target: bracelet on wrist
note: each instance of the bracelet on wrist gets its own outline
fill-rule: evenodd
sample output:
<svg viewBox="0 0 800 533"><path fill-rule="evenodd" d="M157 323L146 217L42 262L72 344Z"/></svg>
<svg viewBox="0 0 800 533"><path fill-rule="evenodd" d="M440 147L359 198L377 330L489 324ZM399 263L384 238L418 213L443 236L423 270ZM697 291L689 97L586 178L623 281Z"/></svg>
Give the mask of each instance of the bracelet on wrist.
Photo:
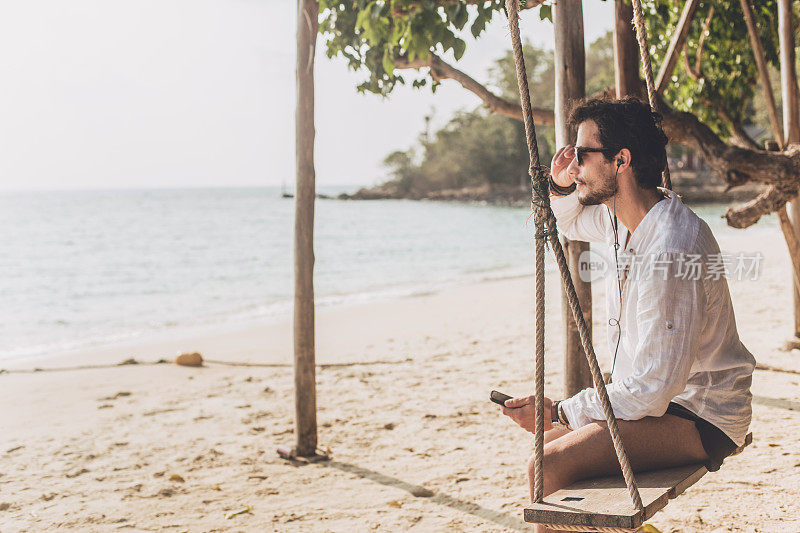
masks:
<svg viewBox="0 0 800 533"><path fill-rule="evenodd" d="M551 404L551 411L550 416L552 425L553 424L557 424L559 423L558 414L558 406L560 402L558 399L557 401L553 401Z"/></svg>
<svg viewBox="0 0 800 533"><path fill-rule="evenodd" d="M559 422L564 428L571 431L572 429L564 413L563 408L559 402L557 410L557 414Z"/></svg>
<svg viewBox="0 0 800 533"><path fill-rule="evenodd" d="M558 184L554 181L552 175L548 175L548 182L551 192L559 196L566 196L570 194L575 191L576 187L576 183L573 182L571 185L565 187Z"/></svg>

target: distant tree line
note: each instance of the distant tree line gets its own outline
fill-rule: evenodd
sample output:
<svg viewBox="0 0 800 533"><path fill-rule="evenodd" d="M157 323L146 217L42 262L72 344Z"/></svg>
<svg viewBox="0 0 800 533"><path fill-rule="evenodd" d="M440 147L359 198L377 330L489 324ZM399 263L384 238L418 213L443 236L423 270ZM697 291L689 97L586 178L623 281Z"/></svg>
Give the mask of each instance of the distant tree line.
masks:
<svg viewBox="0 0 800 533"><path fill-rule="evenodd" d="M528 159L523 122L490 111L484 106L478 106L474 111L458 111L444 127L432 133L424 132L409 150L391 152L383 162L389 173L389 180L381 186L390 189L400 195L423 195L432 191L484 186L528 186ZM524 50L533 103L536 107L553 108L555 99L554 82L553 51L526 43ZM586 94L594 94L614 85L613 35L610 31L589 45L586 54ZM519 102L513 55L510 50L505 55L495 61L489 72L488 86L493 87L497 95L509 101ZM769 122L763 105L759 100L751 101L744 111L748 117L744 123L768 134ZM555 150L555 135L553 126L539 125L536 130L542 161L550 161ZM690 150L678 145L670 145L670 155L676 157Z"/></svg>

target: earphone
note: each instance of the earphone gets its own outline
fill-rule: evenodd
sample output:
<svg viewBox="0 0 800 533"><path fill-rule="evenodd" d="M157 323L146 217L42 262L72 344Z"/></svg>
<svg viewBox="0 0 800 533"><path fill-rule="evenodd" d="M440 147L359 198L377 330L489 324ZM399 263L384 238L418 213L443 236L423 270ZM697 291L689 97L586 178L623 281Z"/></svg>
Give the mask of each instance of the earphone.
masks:
<svg viewBox="0 0 800 533"><path fill-rule="evenodd" d="M621 339L621 327L620 322L621 318L622 296L622 281L620 277L620 273L618 257L618 252L620 245L618 235L618 219L616 215L616 198L618 191L618 174L620 166L625 162L620 158L617 161L615 176L615 182L617 182L617 187L613 199L613 206L614 214L612 220L611 210L607 209L612 225L612 229L614 236L614 250L619 299L618 315L617 318L609 318L608 322L611 327L617 326L618 336L612 361L611 376L614 370L619 347ZM609 383L611 382L611 378L609 378Z"/></svg>

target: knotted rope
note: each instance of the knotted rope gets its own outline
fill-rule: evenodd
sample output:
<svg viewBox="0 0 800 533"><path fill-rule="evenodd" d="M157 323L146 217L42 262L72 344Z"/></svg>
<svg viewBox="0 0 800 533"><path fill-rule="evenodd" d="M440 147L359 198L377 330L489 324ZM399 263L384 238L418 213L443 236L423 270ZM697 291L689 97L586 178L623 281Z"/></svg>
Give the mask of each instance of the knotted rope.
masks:
<svg viewBox="0 0 800 533"><path fill-rule="evenodd" d="M641 0L633 0L633 22L640 50L640 54L647 87L649 103L652 111L660 114L660 108L653 80L653 73L649 51L647 47L647 31L645 26ZM662 186L671 190L671 179L668 163L664 169L662 176Z"/></svg>
<svg viewBox="0 0 800 533"><path fill-rule="evenodd" d="M517 61L517 69L527 142L529 153L532 199L535 227L535 288L537 296L535 314L536 333L535 346L535 371L534 394L535 423L534 436L534 459L536 475L534 485L534 499L539 502L543 497L543 482L542 469L544 438L544 318L545 314L544 301L544 262L546 239L554 237L557 230L555 224L548 225L548 232L545 228L549 207L549 187L539 159L538 147L524 63ZM522 58L522 45L517 30L515 38L512 30L512 42L515 58ZM508 8L509 19L514 19L518 28L517 0L508 0L508 5L513 4L513 8Z"/></svg>
<svg viewBox="0 0 800 533"><path fill-rule="evenodd" d="M637 510L644 509L628 458L625 451L600 368L598 363L561 244L555 232L548 231L548 236L564 285L564 289L577 326L583 349L588 361L594 385L600 399L618 460L633 503ZM543 171L540 165L533 115L520 36L517 0L505 0L510 30L528 149L531 163L529 170L532 181L534 215L537 234L544 234L545 225L550 231L556 228L556 221L549 204L549 196L541 193L548 189ZM534 463L535 469L533 502L541 502L543 498L543 471L542 466L543 452L544 351L544 256L545 236L536 239L536 335Z"/></svg>

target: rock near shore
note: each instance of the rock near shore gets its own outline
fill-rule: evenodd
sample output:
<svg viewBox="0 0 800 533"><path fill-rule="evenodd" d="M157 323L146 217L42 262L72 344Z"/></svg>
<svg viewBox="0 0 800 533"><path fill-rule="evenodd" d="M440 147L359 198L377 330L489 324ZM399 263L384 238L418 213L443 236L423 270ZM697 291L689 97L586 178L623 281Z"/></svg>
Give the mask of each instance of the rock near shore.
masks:
<svg viewBox="0 0 800 533"><path fill-rule="evenodd" d="M342 194L337 197L341 200L374 200L397 199L447 201L464 202L521 207L530 207L531 192L528 183L518 186L498 184L485 184L481 186L427 191L418 190L405 192L386 184L368 188L363 188L352 194ZM729 190L727 183L715 173L710 171L695 172L675 171L672 175L673 189L680 195L684 202L693 203L720 202L739 202L748 201L756 197L762 191L762 185L755 183L749 183Z"/></svg>

